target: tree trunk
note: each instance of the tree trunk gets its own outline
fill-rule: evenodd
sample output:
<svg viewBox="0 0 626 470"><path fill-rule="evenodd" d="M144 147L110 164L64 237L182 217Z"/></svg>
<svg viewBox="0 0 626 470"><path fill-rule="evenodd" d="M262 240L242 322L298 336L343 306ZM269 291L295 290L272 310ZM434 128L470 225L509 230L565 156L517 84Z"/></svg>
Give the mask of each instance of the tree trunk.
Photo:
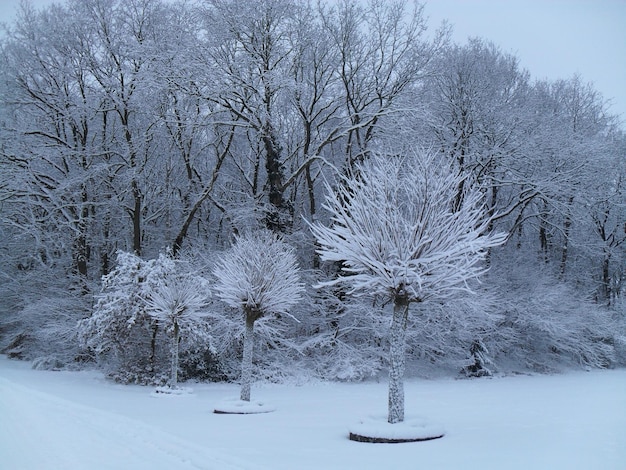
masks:
<svg viewBox="0 0 626 470"><path fill-rule="evenodd" d="M266 224L268 229L274 232L281 232L285 229L284 212L286 206L284 198L282 185L283 179L283 169L280 160L280 149L276 143L271 130L268 130L266 135L263 138L266 154L267 183L265 188L268 192L270 207L266 216Z"/></svg>
<svg viewBox="0 0 626 470"><path fill-rule="evenodd" d="M610 252L605 248L602 266L601 294L601 300L607 302L609 306L611 303L611 290L610 267Z"/></svg>
<svg viewBox="0 0 626 470"><path fill-rule="evenodd" d="M573 204L574 198L570 197L568 201L568 206L567 213L563 225L563 242L562 247L561 260L559 272L559 277L562 281L565 277L568 258L570 231L572 223L572 217L570 208Z"/></svg>
<svg viewBox="0 0 626 470"><path fill-rule="evenodd" d="M406 329L409 303L406 297L396 297L394 300L394 306L392 322L390 334L390 357L388 407L388 422L391 424L399 423L404 421L404 390L403 381L405 370L405 361Z"/></svg>
<svg viewBox="0 0 626 470"><path fill-rule="evenodd" d="M544 223L543 218L540 222L539 232L540 246L541 255L544 263L548 263L549 260L548 255L548 240L547 231L545 225L545 221Z"/></svg>
<svg viewBox="0 0 626 470"><path fill-rule="evenodd" d="M545 263L549 263L549 258L548 254L549 244L547 228L547 222L548 212L547 203L543 200L543 211L540 215L539 222L539 234L540 248L541 254Z"/></svg>
<svg viewBox="0 0 626 470"><path fill-rule="evenodd" d="M133 237L133 251L137 256L141 256L141 223L142 201L141 193L138 182L134 178L131 182L132 192L134 201L134 205L132 211Z"/></svg>
<svg viewBox="0 0 626 470"><path fill-rule="evenodd" d="M179 353L179 324L175 321L172 341L171 360L171 369L170 388L176 388L177 386L178 371Z"/></svg>
<svg viewBox="0 0 626 470"><path fill-rule="evenodd" d="M158 331L159 326L158 321L154 320L152 327L151 350L150 356L149 358L151 370L153 371L155 370L156 350L156 342Z"/></svg>
<svg viewBox="0 0 626 470"><path fill-rule="evenodd" d="M312 221L316 221L316 203L314 187L314 183L311 174L310 167L307 167L305 171L305 180L307 185L307 189L309 201L309 207L310 217ZM314 250L313 257L313 269L319 269L321 263L320 261L320 257L316 250Z"/></svg>
<svg viewBox="0 0 626 470"><path fill-rule="evenodd" d="M243 401L250 401L252 369L252 359L254 339L254 333L253 329L254 325L254 320L246 316L246 325L244 337L244 345L242 362L241 383L241 388L240 399Z"/></svg>

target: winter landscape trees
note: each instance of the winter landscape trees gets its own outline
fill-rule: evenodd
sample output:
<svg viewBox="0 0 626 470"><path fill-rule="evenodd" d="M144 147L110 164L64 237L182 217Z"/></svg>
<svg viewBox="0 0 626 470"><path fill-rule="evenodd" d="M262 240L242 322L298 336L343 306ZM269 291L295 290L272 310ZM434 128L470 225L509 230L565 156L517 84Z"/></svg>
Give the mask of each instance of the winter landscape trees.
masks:
<svg viewBox="0 0 626 470"><path fill-rule="evenodd" d="M300 301L304 287L300 280L296 257L292 249L274 234L265 230L238 236L231 250L223 254L218 260L213 271L216 281L217 296L231 307L242 310L245 322L241 376L241 401L250 401L254 336L254 323L264 317L275 315L289 315L288 310Z"/></svg>
<svg viewBox="0 0 626 470"><path fill-rule="evenodd" d="M210 289L207 281L184 268L180 260L170 260L169 268L164 277L155 288L148 292L147 297L143 299L146 304L146 312L160 323L168 332L171 336L171 373L169 383L169 388L175 390L178 386L179 347L181 331L185 333L196 330L201 317L208 314L208 300ZM159 259L165 257L161 255Z"/></svg>
<svg viewBox="0 0 626 470"><path fill-rule="evenodd" d="M458 191L466 176L457 172L447 164L439 162L434 152L417 151L405 156L375 156L368 164L357 166L357 176L340 181L336 190L327 185L327 203L323 206L331 213L330 226L314 225L312 229L317 239L322 260L342 263L340 276L325 284L345 284L355 293L381 297L394 305L390 333L388 422L392 424L404 421L404 400L403 379L405 371L406 330L410 304L444 300L460 290L470 290L469 283L485 270L483 262L488 250L505 242L505 235L488 233L490 223L482 193L477 189L463 189L462 203L458 204Z"/></svg>
<svg viewBox="0 0 626 470"><path fill-rule="evenodd" d="M164 278L155 283L143 270L165 261L158 256L167 251L193 265L190 271L210 280L216 253L229 250L236 235L268 229L291 246L301 270L305 301L291 307L299 322L276 319L280 342L257 329L257 346L266 350L252 362L270 381L305 370L327 379L367 378L384 370L389 324L370 312L386 307L380 294L367 301L339 285L317 290L310 287L339 277L341 284L363 280L359 273L341 273L339 256L323 262L308 224L332 227L333 210L351 217L347 203L375 187L359 179L372 160L388 166L405 154L406 175L413 174L409 149L429 148L427 172L455 179L453 214L484 203L483 221L466 233L450 219L435 223L452 241L479 233L507 233L506 244L484 248L488 256L462 258L470 274L489 266L475 297L459 294L438 300L429 311L407 318L406 359L419 374L456 374L470 362L479 343L492 372L549 371L572 366L610 367L624 363L624 183L626 138L617 118L609 113L604 98L580 77L535 82L514 56L479 38L462 45L450 43L446 28L427 24L428 6L406 2L352 1L314 3L270 0L250 4L227 0L194 1L177 4L160 0L69 0L39 11L27 5L0 40L0 349L10 356L77 367L94 360L120 380L162 383L171 372L174 323L155 312L172 312ZM180 338L180 372L186 377L237 378L242 350L240 319L218 301L225 292L223 284L201 313L209 315L198 334ZM397 334L405 305L458 286L453 271L420 272L410 256L400 257L404 218L416 215L390 209L380 217L363 214L368 229L385 228L378 254L406 260L405 272L421 273L406 286L422 285L412 295L398 290L396 322L390 325ZM405 212L410 200L428 201L416 182L385 188ZM326 194L342 195L330 212L321 206ZM138 304L140 298L156 298L160 291L161 305ZM201 282L186 275L189 288Z"/></svg>

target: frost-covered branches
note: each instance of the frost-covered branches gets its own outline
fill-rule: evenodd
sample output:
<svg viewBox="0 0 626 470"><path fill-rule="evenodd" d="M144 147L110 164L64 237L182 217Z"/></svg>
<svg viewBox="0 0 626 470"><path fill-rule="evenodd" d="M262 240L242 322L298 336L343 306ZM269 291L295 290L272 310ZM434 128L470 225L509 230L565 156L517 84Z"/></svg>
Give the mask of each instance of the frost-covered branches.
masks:
<svg viewBox="0 0 626 470"><path fill-rule="evenodd" d="M311 225L320 247L318 251L323 260L342 262L345 275L324 284L342 284L350 286L353 293L382 295L392 300L394 305L390 334L389 409L388 421L392 424L404 421L404 403L403 380L405 366L406 328L410 303L433 299L444 299L459 290L469 290L467 282L484 272L483 260L488 249L504 242L504 234L486 234L489 223L480 190L467 188L461 203L456 196L464 181L463 176L436 161L435 153L414 152L410 158L388 157L378 156L358 167L357 176L344 178L336 192L329 185L325 207L331 214L331 225L327 227L320 224Z"/></svg>
<svg viewBox="0 0 626 470"><path fill-rule="evenodd" d="M207 314L207 306L209 287L205 279L193 274L177 272L157 285L156 289L145 299L148 314L153 317L169 325L177 324L182 327L192 327L198 318Z"/></svg>
<svg viewBox="0 0 626 470"><path fill-rule="evenodd" d="M304 287L300 280L296 257L293 249L271 232L264 230L257 232L252 232L237 238L232 248L220 257L213 271L216 278L217 296L229 306L242 309L245 316L244 348L242 361L241 400L250 401L250 393L254 326L254 322L265 315L278 314L287 314L289 308L293 306L300 300Z"/></svg>
<svg viewBox="0 0 626 470"><path fill-rule="evenodd" d="M170 388L176 388L178 380L178 363L180 332L181 328L185 330L194 329L201 316L207 315L209 286L207 282L202 277L186 272L181 272L181 262L177 260L170 260L173 264L173 269L145 299L148 314L164 324L170 333L172 341L171 348L171 365Z"/></svg>
<svg viewBox="0 0 626 470"><path fill-rule="evenodd" d="M231 250L221 255L213 271L216 278L216 296L233 308L242 308L247 315L254 315L254 320L264 315L284 314L299 301L303 288L299 275L299 270L294 250L270 231L260 231L238 237Z"/></svg>
<svg viewBox="0 0 626 470"><path fill-rule="evenodd" d="M199 276L184 271L182 261L173 259L167 254L160 254L157 259L145 260L131 253L118 252L117 266L111 273L103 277L103 287L91 316L79 322L78 331L84 345L100 356L118 361L114 368L123 373L153 374L156 362L156 343L159 330L166 330L172 341L172 374L170 382L175 387L177 378L179 333L183 332L208 341L208 330L199 317L206 313L208 290L207 282Z"/></svg>
<svg viewBox="0 0 626 470"><path fill-rule="evenodd" d="M146 261L131 253L118 251L116 268L110 273L102 278L102 293L98 295L93 315L79 323L79 333L83 340L85 345L94 350L98 354L112 353L120 359L133 356L138 351L131 351L139 340L136 336L138 329L145 327L149 328L150 320L146 313L144 299L161 283L167 272L173 269L173 261L167 257L161 257L157 260ZM134 360L140 359L136 356Z"/></svg>
<svg viewBox="0 0 626 470"><path fill-rule="evenodd" d="M504 241L504 234L487 234L488 222L479 190L467 190L461 207L455 210L453 202L464 176L453 173L445 163L438 162L435 154L421 151L404 158L379 156L360 167L360 177L343 179L337 189L328 184L325 208L330 212L332 224L328 227L320 224L311 225L320 247L318 251L323 260L343 262L344 275L327 284L343 283L350 286L353 293L385 295L392 298L403 297L409 302L448 297L460 289L467 289L467 281L480 275L485 269L482 263L489 248L499 245Z"/></svg>

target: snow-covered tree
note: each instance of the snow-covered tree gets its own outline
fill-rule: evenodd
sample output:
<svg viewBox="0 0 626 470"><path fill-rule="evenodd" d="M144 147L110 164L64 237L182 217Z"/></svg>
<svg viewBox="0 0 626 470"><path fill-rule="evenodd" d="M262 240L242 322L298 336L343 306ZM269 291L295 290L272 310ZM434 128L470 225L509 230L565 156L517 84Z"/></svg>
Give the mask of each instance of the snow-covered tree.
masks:
<svg viewBox="0 0 626 470"><path fill-rule="evenodd" d="M98 360L102 361L117 374L121 374L122 381L127 381L126 376L134 376L140 371L153 375L155 362L155 343L159 324L147 314L145 300L148 293L155 290L169 272L173 270L173 260L167 257L147 261L132 253L118 251L116 268L107 275L102 277L102 288L90 317L79 322L78 333L84 346L95 353ZM128 381L135 381L137 378L129 378Z"/></svg>
<svg viewBox="0 0 626 470"><path fill-rule="evenodd" d="M466 186L461 206L454 203L464 177L437 159L437 154L416 150L411 155L403 157L377 156L358 167L357 177L345 178L335 190L328 184L325 207L331 214L331 223L328 227L318 223L311 226L320 247L318 251L323 261L342 262L342 275L324 285L345 284L351 293L382 296L392 301L394 305L390 336L389 408L388 422L392 424L404 421L404 401L403 380L405 365L406 328L410 304L447 298L460 291L470 291L468 281L476 278L486 270L483 261L489 249L505 242L504 234L487 233L489 222L482 192Z"/></svg>
<svg viewBox="0 0 626 470"><path fill-rule="evenodd" d="M601 95L581 78L535 81L520 67L518 58L479 38L462 45L449 44L446 26L429 34L428 6L409 1L355 0L300 2L294 0L173 2L162 0L61 0L40 9L26 2L0 37L0 245L0 351L24 359L55 357L68 365L84 359L74 331L77 320L93 315L84 325L103 328L83 338L122 381L161 382L169 377L170 334L141 306L139 293L151 282L144 274L163 246L172 246L174 256L184 251L211 252L235 234L260 225L289 236L300 261L317 270L321 263L304 220L323 221L324 180L335 174L358 175L357 164L377 151L402 155L418 143L435 150L457 172L470 175L457 185L457 201L463 201L465 186L480 185L493 230L509 232L512 243L492 253L488 290L502 294L494 306L474 306L460 314L456 300L408 319L407 352L422 364L458 372L475 340L484 343L497 371L515 364L550 364L546 349L527 346L542 341L543 312L520 305L514 316L505 306L527 298L508 288L520 277L520 260L529 260L533 280L541 270L558 281L547 293L580 291L580 297L622 308L626 275L624 130ZM362 316L367 299L348 305L344 287L313 293L300 307L301 324L282 319L255 324L256 343L268 346L263 357L265 376L307 368L326 378L358 379L379 372L386 328L377 308ZM213 368L217 363L229 377L238 374L242 324L233 310L212 308L211 337L219 358L207 353L208 322L202 322L180 341L180 375L198 370L187 364L189 353ZM117 249L144 256L123 275L101 281L114 268ZM588 316L552 316L555 321L567 318L569 327L588 327ZM499 326L499 318L519 318L509 330ZM573 338L571 329L558 331L566 344ZM470 321L467 312L488 318L487 323ZM580 361L595 367L605 360ZM334 277L334 266L323 275Z"/></svg>
<svg viewBox="0 0 626 470"><path fill-rule="evenodd" d="M171 351L170 357L172 361L170 386L175 388L177 376L178 348L181 330L196 343L209 341L208 327L199 318L206 310L208 290L207 282L199 276L185 272L186 262L173 259L167 254L161 254L155 259L145 260L134 254L126 252L118 252L116 268L102 279L102 290L97 299L92 316L79 322L78 331L82 344L95 354L97 359L107 367L115 378L125 382L165 382L166 376L161 377L161 366L167 359L158 353L163 350ZM169 334L174 348L159 348L164 332Z"/></svg>
<svg viewBox="0 0 626 470"><path fill-rule="evenodd" d="M171 335L171 373L169 386L173 389L177 388L178 378L179 346L181 330L193 330L201 317L207 315L207 305L209 290L208 284L205 279L191 273L181 272L181 262L177 260L174 264L174 271L167 274L145 298L148 314L159 321Z"/></svg>
<svg viewBox="0 0 626 470"><path fill-rule="evenodd" d="M295 252L288 244L269 231L262 230L237 237L231 249L220 256L213 270L216 281L216 295L230 307L242 309L245 317L245 327L241 382L241 400L250 402L250 393L255 321L264 316L288 314L288 310L300 300L304 287L301 282Z"/></svg>

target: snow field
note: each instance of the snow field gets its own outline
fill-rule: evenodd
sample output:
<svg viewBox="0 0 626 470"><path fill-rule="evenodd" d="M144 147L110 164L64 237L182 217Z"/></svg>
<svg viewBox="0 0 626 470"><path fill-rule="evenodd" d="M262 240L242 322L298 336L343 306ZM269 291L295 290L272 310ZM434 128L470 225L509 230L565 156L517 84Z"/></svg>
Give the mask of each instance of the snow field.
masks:
<svg viewBox="0 0 626 470"><path fill-rule="evenodd" d="M231 414L248 414L267 413L275 411L276 407L270 404L255 400L246 401L235 398L226 399L216 405L214 409L214 413Z"/></svg>
<svg viewBox="0 0 626 470"><path fill-rule="evenodd" d="M251 469L259 467L246 464L183 440L139 421L114 413L79 404L17 384L0 377L1 410L3 423L0 429L0 468L8 470L123 469L141 470L178 469Z"/></svg>
<svg viewBox="0 0 626 470"><path fill-rule="evenodd" d="M626 466L626 370L576 372L558 376L527 376L471 380L408 380L406 384L406 417L422 416L446 427L444 438L426 442L395 444L371 444L348 441L348 429L366 416L385 414L387 401L387 383L285 385L255 385L252 391L253 399L276 405L276 412L251 415L215 415L212 408L239 393L237 384L192 384L193 394L154 398L150 387L112 385L97 372L48 372L31 370L29 364L0 358L0 470L57 469L227 469L469 469L586 469L623 470Z"/></svg>

